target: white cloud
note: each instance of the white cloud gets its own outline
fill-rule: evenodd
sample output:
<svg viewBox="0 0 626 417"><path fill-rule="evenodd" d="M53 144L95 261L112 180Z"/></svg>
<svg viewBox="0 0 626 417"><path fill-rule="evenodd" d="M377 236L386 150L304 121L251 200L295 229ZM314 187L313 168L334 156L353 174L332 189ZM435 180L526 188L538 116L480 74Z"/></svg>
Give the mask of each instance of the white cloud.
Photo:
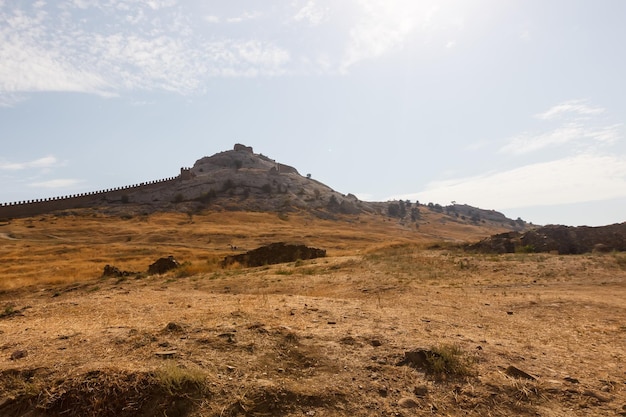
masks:
<svg viewBox="0 0 626 417"><path fill-rule="evenodd" d="M549 162L533 164L501 172L487 173L477 176L430 182L421 193L398 196L394 198L410 198L441 203L451 201L465 202L480 207L502 209L555 205L604 200L626 196L626 157L587 154L569 157Z"/></svg>
<svg viewBox="0 0 626 417"><path fill-rule="evenodd" d="M326 20L328 16L328 9L321 8L317 6L315 1L310 0L294 15L293 19L298 22L303 21L308 22L311 26L316 26Z"/></svg>
<svg viewBox="0 0 626 417"><path fill-rule="evenodd" d="M603 108L590 106L583 100L571 100L559 104L542 113L534 116L544 121L557 121L561 126L542 132L521 134L507 140L508 143L500 148L500 152L520 155L537 151L545 148L565 145L586 148L590 149L600 144L606 145L615 143L620 139L622 124L606 125L604 120L600 120L597 116L605 112Z"/></svg>
<svg viewBox="0 0 626 417"><path fill-rule="evenodd" d="M606 154L607 146L617 144L623 137L623 124L606 124L606 117L597 117L606 112L603 108L591 106L583 100L573 100L561 103L536 116L543 121L556 121L557 126L538 133L526 133L510 138L498 152L516 155L525 155L538 150L560 147L562 157L548 162L533 162L517 168L496 172L487 172L481 175L429 182L421 193L398 196L394 198L411 198L442 203L454 200L481 207L503 209L571 204L606 200L626 197L626 154Z"/></svg>
<svg viewBox="0 0 626 417"><path fill-rule="evenodd" d="M254 41L249 41L247 42L240 42L233 45L234 49L238 52L238 57L245 62L261 67L278 68L289 60L289 53L284 49L273 47L265 43Z"/></svg>
<svg viewBox="0 0 626 417"><path fill-rule="evenodd" d="M554 147L575 142L585 145L589 145L591 141L601 143L614 143L619 137L619 129L621 125L616 125L601 127L586 127L580 124L566 124L548 132L537 134L530 134L526 133L509 139L508 143L500 149L501 153L524 154L540 150L549 147Z"/></svg>
<svg viewBox="0 0 626 417"><path fill-rule="evenodd" d="M46 38L45 27L46 15L40 13L30 16L18 11L7 15L0 14L0 20L4 20L7 24L0 29L0 89L4 96L20 92L47 91L59 91L86 92L100 94L106 94L107 84L98 74L71 64L64 55L63 50Z"/></svg>
<svg viewBox="0 0 626 417"><path fill-rule="evenodd" d="M389 51L403 49L416 30L428 31L448 27L459 28L457 14L462 7L432 0L353 0L341 4L327 0L301 0L256 10L245 10L241 5L219 6L171 0L69 0L47 3L41 0L36 3L21 2L0 9L0 106L14 106L18 94L37 92L79 92L109 97L135 90L151 91L158 90L187 94L203 93L210 78L272 76L290 73L319 74L346 73L350 67L361 61L381 57ZM456 45L456 34L447 34L439 45L450 48ZM317 27L326 22L332 22L324 33ZM294 33L304 25L310 25L310 31ZM452 22L441 22L442 15ZM224 17L225 9L230 13L230 18Z"/></svg>
<svg viewBox="0 0 626 417"><path fill-rule="evenodd" d="M177 1L175 0L146 0L145 2L150 8L154 10L158 10L164 8L169 8L175 5L176 5Z"/></svg>
<svg viewBox="0 0 626 417"><path fill-rule="evenodd" d="M583 117L587 117L603 113L605 109L588 105L586 100L582 100L572 100L561 103L554 106L548 110L535 116L536 117L542 120L550 120L560 118L567 116Z"/></svg>
<svg viewBox="0 0 626 417"><path fill-rule="evenodd" d="M9 93L0 89L0 107L13 107L19 103L27 100L27 97L21 94Z"/></svg>
<svg viewBox="0 0 626 417"><path fill-rule="evenodd" d="M75 8L84 10L87 9L96 9L108 11L108 12L137 10L144 9L157 10L174 7L178 2L175 0L134 0L130 1L126 0L110 0L106 1L92 0L68 0L58 6L61 8L70 10Z"/></svg>
<svg viewBox="0 0 626 417"><path fill-rule="evenodd" d="M268 41L240 38L202 38L189 23L193 17L174 9L159 13L159 10L175 5L174 1L139 0L131 2L113 0L106 2L74 0L54 7L42 5L36 11L26 8L0 9L0 20L7 23L0 26L0 106L9 107L19 102L24 93L53 91L60 92L78 92L114 96L126 90L161 90L189 94L203 91L203 85L209 77L224 76L234 77L271 76L284 73L284 67L290 60L290 54L286 49ZM240 21L259 18L261 13L245 13L239 17ZM89 12L89 20L82 17ZM135 23L129 26L128 19ZM92 24L101 21L99 25Z"/></svg>
<svg viewBox="0 0 626 417"><path fill-rule="evenodd" d="M359 4L362 12L361 18L350 31L348 47L343 61L341 65L341 71L346 72L351 66L360 61L378 57L390 50L401 46L405 40L415 28L418 17L415 5L419 2L396 0L359 0Z"/></svg>
<svg viewBox="0 0 626 417"><path fill-rule="evenodd" d="M203 20L208 23L215 24L213 23L218 23L220 22L220 18L217 16L211 15L207 15L203 17Z"/></svg>
<svg viewBox="0 0 626 417"><path fill-rule="evenodd" d="M391 51L402 50L417 33L421 34L423 43L431 42L435 35L445 32L448 39L435 42L448 49L456 46L456 35L465 27L465 17L467 5L462 2L454 2L430 0L355 0L356 8L356 21L349 31L349 37L345 53L340 64L340 71L345 74L350 67L364 60L375 59Z"/></svg>
<svg viewBox="0 0 626 417"><path fill-rule="evenodd" d="M85 181L78 179L52 179L54 180L49 180L41 182L36 182L28 184L29 187L40 188L54 189L59 188L66 188L75 186L80 184Z"/></svg>
<svg viewBox="0 0 626 417"><path fill-rule="evenodd" d="M261 18L263 15L262 13L257 11L253 12L249 12L247 11L242 14L238 16L226 19L227 23L240 23Z"/></svg>
<svg viewBox="0 0 626 417"><path fill-rule="evenodd" d="M186 93L195 90L200 82L199 78L205 67L193 62L193 58L199 58L196 52L190 53L184 41L165 36L151 37L141 37L133 34L126 36L119 34L103 37L98 36L93 39L92 48L102 60L98 63L94 62L94 66L100 66L100 72L106 75L113 85L130 89L161 89Z"/></svg>
<svg viewBox="0 0 626 417"><path fill-rule="evenodd" d="M0 170L12 171L16 171L36 168L43 169L54 167L62 165L55 156L50 155L35 160L23 162L4 162L0 161Z"/></svg>

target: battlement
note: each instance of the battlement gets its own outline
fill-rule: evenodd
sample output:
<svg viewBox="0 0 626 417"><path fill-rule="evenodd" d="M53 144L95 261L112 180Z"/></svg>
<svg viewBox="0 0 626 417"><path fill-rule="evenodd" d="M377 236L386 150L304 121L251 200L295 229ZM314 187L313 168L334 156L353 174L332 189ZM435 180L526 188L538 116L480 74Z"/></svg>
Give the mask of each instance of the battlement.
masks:
<svg viewBox="0 0 626 417"><path fill-rule="evenodd" d="M179 178L182 180L189 180L195 177L195 173L192 170L192 168L186 167L181 167Z"/></svg>
<svg viewBox="0 0 626 417"><path fill-rule="evenodd" d="M90 207L100 203L118 200L120 201L131 192L149 189L178 181L192 179L194 175L190 168L181 168L181 174L176 177L172 177L125 186L90 192L47 198L20 201L4 203L0 203L0 218L6 218L25 217L42 214L54 211Z"/></svg>

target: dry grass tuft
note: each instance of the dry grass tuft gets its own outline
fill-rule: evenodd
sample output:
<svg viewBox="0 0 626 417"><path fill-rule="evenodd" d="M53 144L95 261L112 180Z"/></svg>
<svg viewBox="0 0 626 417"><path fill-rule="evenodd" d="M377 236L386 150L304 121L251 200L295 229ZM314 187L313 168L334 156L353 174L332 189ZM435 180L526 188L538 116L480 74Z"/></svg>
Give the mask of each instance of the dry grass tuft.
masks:
<svg viewBox="0 0 626 417"><path fill-rule="evenodd" d="M207 376L205 372L196 368L188 368L177 364L173 362L167 362L164 366L160 367L154 374L157 386L169 395L186 395L189 393L204 394L208 394L207 381Z"/></svg>
<svg viewBox="0 0 626 417"><path fill-rule="evenodd" d="M432 375L437 379L453 379L472 376L476 374L473 366L474 362L474 358L465 353L458 344L442 344L431 348L432 354L428 356L428 362L427 373Z"/></svg>

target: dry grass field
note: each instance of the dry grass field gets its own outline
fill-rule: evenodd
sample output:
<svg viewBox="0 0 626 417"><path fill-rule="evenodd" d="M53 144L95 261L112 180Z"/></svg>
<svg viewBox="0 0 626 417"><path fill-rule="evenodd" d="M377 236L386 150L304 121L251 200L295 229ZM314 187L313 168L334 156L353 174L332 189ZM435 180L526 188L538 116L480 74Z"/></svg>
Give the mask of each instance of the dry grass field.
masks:
<svg viewBox="0 0 626 417"><path fill-rule="evenodd" d="M302 213L279 218L275 214L235 212L111 216L92 210L14 220L0 224L0 416L429 416L591 416L626 415L626 253L565 256L545 254L476 255L463 252L450 243L475 240L498 231L449 222L427 212L419 229L377 216L346 217L337 221L323 221ZM282 240L327 249L327 258L250 268L219 268L218 263L235 245L240 252ZM173 255L183 266L164 275L147 275L147 268L157 257ZM100 277L106 263L138 274L119 278Z"/></svg>

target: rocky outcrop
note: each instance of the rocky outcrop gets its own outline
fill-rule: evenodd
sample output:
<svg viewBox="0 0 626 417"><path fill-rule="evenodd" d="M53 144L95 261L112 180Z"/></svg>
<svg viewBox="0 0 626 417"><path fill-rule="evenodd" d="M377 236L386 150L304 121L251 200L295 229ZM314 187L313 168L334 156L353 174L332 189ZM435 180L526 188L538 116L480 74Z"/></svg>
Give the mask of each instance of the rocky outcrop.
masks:
<svg viewBox="0 0 626 417"><path fill-rule="evenodd" d="M102 277L125 277L133 275L137 275L137 273L136 272L121 270L118 267L110 265L107 264L103 269L103 272Z"/></svg>
<svg viewBox="0 0 626 417"><path fill-rule="evenodd" d="M479 242L466 246L467 250L488 253L537 252L555 252L561 254L578 254L592 252L626 251L626 223L597 227L574 227L558 225L551 225L532 230L524 233L511 232L494 235Z"/></svg>
<svg viewBox="0 0 626 417"><path fill-rule="evenodd" d="M280 242L260 247L242 254L226 256L221 263L222 267L238 263L244 266L251 267L290 262L298 260L304 260L317 258L326 256L326 250L309 247L302 245L287 244Z"/></svg>
<svg viewBox="0 0 626 417"><path fill-rule="evenodd" d="M166 258L160 258L149 266L148 273L151 274L163 274L166 272L179 267L179 263L175 260L173 256L169 256Z"/></svg>
<svg viewBox="0 0 626 417"><path fill-rule="evenodd" d="M249 146L246 146L242 144L235 144L234 147L234 151L241 151L253 154L253 148Z"/></svg>
<svg viewBox="0 0 626 417"><path fill-rule="evenodd" d="M292 173L293 174L298 174L299 176L299 172L293 167L285 164L279 163L277 163L278 171L279 173L284 174Z"/></svg>

